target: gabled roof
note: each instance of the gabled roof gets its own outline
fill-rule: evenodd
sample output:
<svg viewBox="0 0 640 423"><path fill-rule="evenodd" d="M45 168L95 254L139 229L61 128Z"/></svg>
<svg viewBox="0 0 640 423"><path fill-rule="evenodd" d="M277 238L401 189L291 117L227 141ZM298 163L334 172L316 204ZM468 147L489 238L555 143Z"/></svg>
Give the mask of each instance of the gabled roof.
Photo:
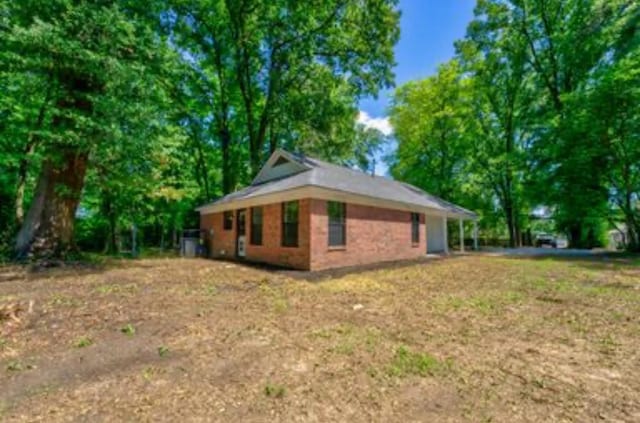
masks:
<svg viewBox="0 0 640 423"><path fill-rule="evenodd" d="M305 187L317 187L340 192L350 194L433 210L442 214L448 214L470 219L474 219L478 216L471 211L429 194L415 186L380 176L373 176L357 170L332 164L324 161L306 156L294 154L281 150L276 150L251 184L245 188L225 196L211 203L198 208L200 212L212 206L220 206L242 200L253 199L263 196Z"/></svg>

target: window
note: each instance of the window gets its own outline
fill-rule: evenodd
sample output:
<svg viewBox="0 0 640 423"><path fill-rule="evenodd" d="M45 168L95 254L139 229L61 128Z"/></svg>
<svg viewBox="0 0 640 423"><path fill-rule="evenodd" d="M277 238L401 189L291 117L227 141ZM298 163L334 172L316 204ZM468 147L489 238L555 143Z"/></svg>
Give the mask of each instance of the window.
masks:
<svg viewBox="0 0 640 423"><path fill-rule="evenodd" d="M298 201L287 202L282 203L282 246L291 247L298 247L298 219L299 205Z"/></svg>
<svg viewBox="0 0 640 423"><path fill-rule="evenodd" d="M327 201L328 229L329 234L328 241L328 246L344 246L346 243L346 204L341 202Z"/></svg>
<svg viewBox="0 0 640 423"><path fill-rule="evenodd" d="M263 207L252 207L251 210L251 226L250 241L252 245L262 245L262 238L263 216Z"/></svg>
<svg viewBox="0 0 640 423"><path fill-rule="evenodd" d="M411 213L411 222L412 224L411 229L411 233L412 243L417 245L420 241L420 214L418 213Z"/></svg>
<svg viewBox="0 0 640 423"><path fill-rule="evenodd" d="M223 229L226 230L231 230L233 226L233 211L225 211L223 214Z"/></svg>

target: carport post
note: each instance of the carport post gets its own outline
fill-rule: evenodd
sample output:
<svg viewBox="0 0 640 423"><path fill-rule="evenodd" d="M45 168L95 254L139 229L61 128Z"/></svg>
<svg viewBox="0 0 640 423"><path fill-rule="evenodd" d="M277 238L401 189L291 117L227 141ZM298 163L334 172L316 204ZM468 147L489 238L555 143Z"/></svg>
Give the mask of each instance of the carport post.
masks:
<svg viewBox="0 0 640 423"><path fill-rule="evenodd" d="M473 222L473 230L474 246L474 250L478 251L478 232L477 219L474 219Z"/></svg>
<svg viewBox="0 0 640 423"><path fill-rule="evenodd" d="M463 252L465 251L464 240L464 229L463 220L461 217L459 220L460 244L460 251Z"/></svg>
<svg viewBox="0 0 640 423"><path fill-rule="evenodd" d="M444 253L447 254L448 254L448 238L447 221L447 217L445 214L443 217L443 229L444 249Z"/></svg>

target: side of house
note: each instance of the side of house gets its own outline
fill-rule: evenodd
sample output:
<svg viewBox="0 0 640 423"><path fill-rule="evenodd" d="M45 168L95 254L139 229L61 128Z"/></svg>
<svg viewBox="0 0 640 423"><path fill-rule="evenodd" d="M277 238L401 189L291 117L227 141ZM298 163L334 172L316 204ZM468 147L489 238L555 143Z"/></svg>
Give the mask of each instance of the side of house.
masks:
<svg viewBox="0 0 640 423"><path fill-rule="evenodd" d="M211 235L208 248L210 257L236 259L267 263L304 270L317 270L330 268L420 257L426 251L426 235L424 214L343 202L309 198L273 203L238 209L233 209L201 215L201 228L209 230Z"/></svg>
<svg viewBox="0 0 640 423"><path fill-rule="evenodd" d="M207 230L208 248L211 257L246 260L299 269L315 270L421 257L428 252L447 252L447 220L452 219L459 221L460 239L464 239L464 220L477 220L475 213L431 195L412 185L369 174L302 155L276 150L267 161L250 185L198 208L201 216L201 229Z"/></svg>

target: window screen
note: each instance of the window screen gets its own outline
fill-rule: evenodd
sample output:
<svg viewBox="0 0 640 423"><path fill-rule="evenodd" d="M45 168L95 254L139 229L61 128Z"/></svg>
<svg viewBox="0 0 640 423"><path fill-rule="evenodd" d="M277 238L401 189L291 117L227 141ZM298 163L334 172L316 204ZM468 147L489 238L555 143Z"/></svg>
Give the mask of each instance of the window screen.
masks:
<svg viewBox="0 0 640 423"><path fill-rule="evenodd" d="M282 245L289 247L298 247L298 223L299 205L298 201L287 202L282 203Z"/></svg>
<svg viewBox="0 0 640 423"><path fill-rule="evenodd" d="M233 225L233 211L225 211L223 214L223 229L226 230L231 230Z"/></svg>
<svg viewBox="0 0 640 423"><path fill-rule="evenodd" d="M412 243L417 244L419 243L420 237L420 215L417 213L412 213L411 216L411 224L412 222L411 228L412 232L411 233Z"/></svg>
<svg viewBox="0 0 640 423"><path fill-rule="evenodd" d="M327 201L328 227L328 246L342 246L346 244L346 204L341 202Z"/></svg>
<svg viewBox="0 0 640 423"><path fill-rule="evenodd" d="M255 207L251 209L251 229L250 240L252 245L262 245L262 238L263 216L263 207Z"/></svg>

